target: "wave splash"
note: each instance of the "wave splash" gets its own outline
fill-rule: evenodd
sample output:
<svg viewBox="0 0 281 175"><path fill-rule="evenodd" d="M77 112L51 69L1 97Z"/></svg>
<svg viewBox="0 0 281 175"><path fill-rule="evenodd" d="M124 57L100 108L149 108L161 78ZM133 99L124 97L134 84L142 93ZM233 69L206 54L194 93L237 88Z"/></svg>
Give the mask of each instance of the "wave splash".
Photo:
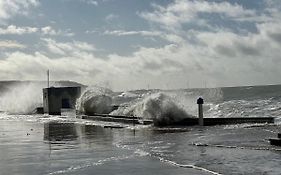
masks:
<svg viewBox="0 0 281 175"><path fill-rule="evenodd" d="M5 93L1 95L0 100L0 110L3 111L7 112L9 114L32 114L36 107L41 106L42 106L42 92L43 84L35 84L29 83L27 84L16 85L9 88Z"/></svg>
<svg viewBox="0 0 281 175"><path fill-rule="evenodd" d="M126 107L120 107L116 110L110 113L116 115L136 116L142 119L151 119L154 121L154 125L168 125L179 121L185 118L195 117L186 112L183 108L180 107L173 98L166 94L159 92L160 93L152 94L137 102Z"/></svg>
<svg viewBox="0 0 281 175"><path fill-rule="evenodd" d="M42 89L47 87L46 86L46 82L42 81L15 81L14 83L10 84L9 82L5 83L6 82L1 82L0 87L0 111L4 112L8 114L34 114L37 107L42 107L43 105L43 98ZM75 83L67 81L55 82L57 81L52 81L51 84L54 87L77 86Z"/></svg>
<svg viewBox="0 0 281 175"><path fill-rule="evenodd" d="M99 87L89 87L83 92L81 96L77 101L76 108L79 112L87 115L104 114L116 115L129 116L133 116L137 117L141 120L148 119L153 120L155 125L168 125L186 118L194 117L185 110L186 101L180 105L180 100L170 94L162 93L164 92L157 92L152 94L146 92L141 94L125 93L115 93L110 90ZM126 94L130 94L129 96Z"/></svg>
<svg viewBox="0 0 281 175"><path fill-rule="evenodd" d="M76 108L80 113L89 114L89 115L94 114L106 114L111 112L112 110L113 99L112 98L112 92L111 90L99 87L88 87L82 94L80 98L77 100L76 104Z"/></svg>

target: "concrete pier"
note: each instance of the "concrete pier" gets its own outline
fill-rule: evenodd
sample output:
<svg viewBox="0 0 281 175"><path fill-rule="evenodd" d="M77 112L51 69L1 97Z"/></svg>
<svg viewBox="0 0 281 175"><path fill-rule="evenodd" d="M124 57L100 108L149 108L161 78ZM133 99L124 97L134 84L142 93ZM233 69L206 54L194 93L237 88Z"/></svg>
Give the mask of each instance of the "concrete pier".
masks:
<svg viewBox="0 0 281 175"><path fill-rule="evenodd" d="M137 124L153 124L156 126L189 126L198 125L202 126L221 125L241 124L244 123L274 123L274 118L272 117L249 117L227 118L203 118L203 106L204 100L200 96L197 100L198 108L198 118L186 118L182 120L175 122L170 121L169 123L159 121L147 120L139 120L139 118L131 116L114 115L104 114L97 114L95 113L89 116L90 115L83 115L79 116L80 118L85 119L101 121L116 122L126 123Z"/></svg>
<svg viewBox="0 0 281 175"><path fill-rule="evenodd" d="M272 117L266 117L252 118L246 117L248 118L244 118L240 117L242 118L204 118L204 126L223 125L241 124L246 123L274 123L274 118ZM122 116L103 114L96 114L92 116L85 115L81 115L77 117L90 120L102 121L111 122L116 122L132 124L145 124L143 125L153 124L153 120L138 120L140 119L136 117L126 116ZM180 121L168 124L169 127L170 126L191 126L198 125L200 119L196 118L187 118ZM161 124L161 123L156 126L168 126L167 125L166 123L162 125Z"/></svg>
<svg viewBox="0 0 281 175"><path fill-rule="evenodd" d="M120 116L105 114L96 114L92 116L84 115L79 116L79 118L91 120L100 121L113 122L117 122L129 124L139 124L146 125L153 124L153 121L151 120L139 120L139 118L130 116L124 116L118 115Z"/></svg>
<svg viewBox="0 0 281 175"><path fill-rule="evenodd" d="M280 146L281 146L281 133L278 133L278 138L273 138L269 139L271 145Z"/></svg>
<svg viewBox="0 0 281 175"><path fill-rule="evenodd" d="M241 124L246 123L274 123L274 118L272 117L261 117L257 118L249 117L244 117L246 118L240 117L242 118L204 118L204 126L221 125ZM189 126L198 125L199 121L198 120L200 119L196 118L187 118L180 121L173 124L173 125L184 126Z"/></svg>

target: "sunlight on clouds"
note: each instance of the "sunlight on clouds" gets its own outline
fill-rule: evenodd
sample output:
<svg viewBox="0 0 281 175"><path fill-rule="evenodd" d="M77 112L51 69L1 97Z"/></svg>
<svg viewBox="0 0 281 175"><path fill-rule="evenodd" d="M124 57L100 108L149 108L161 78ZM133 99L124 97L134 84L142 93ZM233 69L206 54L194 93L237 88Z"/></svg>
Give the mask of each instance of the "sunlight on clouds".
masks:
<svg viewBox="0 0 281 175"><path fill-rule="evenodd" d="M74 54L72 53L83 51L95 51L95 47L92 45L85 42L73 41L75 42L66 42L64 43L55 41L55 40L48 38L43 38L42 41L44 41L46 45L50 52L55 53L53 54L65 55Z"/></svg>
<svg viewBox="0 0 281 175"><path fill-rule="evenodd" d="M11 34L18 34L16 35L29 34L34 33L38 31L38 28L34 27L18 27L14 25L10 25L6 28L0 28L0 35Z"/></svg>
<svg viewBox="0 0 281 175"><path fill-rule="evenodd" d="M71 37L75 35L74 33L69 30L71 29L64 30L64 31L60 29L58 30L53 29L51 26L47 26L40 28L41 27L36 27L22 26L8 25L10 26L0 28L0 35L21 35L26 34L41 33L42 35L59 36L64 36Z"/></svg>
<svg viewBox="0 0 281 175"><path fill-rule="evenodd" d="M8 49L6 48L10 49L8 48L12 49L10 48L21 49L26 48L26 46L17 42L18 41L7 40L3 40L1 41L0 39L0 49Z"/></svg>
<svg viewBox="0 0 281 175"><path fill-rule="evenodd" d="M21 27L14 25L0 28L1 35L16 34L39 33L39 46L33 51L22 49L26 47L15 41L3 41L0 45L4 52L0 62L0 78L5 79L42 79L42 74L46 69L50 69L55 79L69 79L88 84L95 84L103 82L110 82L111 86L116 90L136 88L145 88L149 83L151 88L165 88L168 83L174 88L180 88L185 87L188 80L190 87L203 87L202 82L207 81L209 87L239 85L276 83L280 82L281 69L280 68L281 24L280 1L270 1L259 12L257 8L251 8L240 3L232 3L228 1L199 1L175 0L166 5L153 3L150 10L143 9L135 13L146 25L134 27L135 21L123 21L122 15L109 15L107 20L112 20L117 16L122 27L112 28L106 27L105 14L112 14L107 12L100 17L105 24L98 27L84 27L79 34L79 29L66 30L58 26L43 25L39 27ZM136 49L128 54L116 53L107 46L108 42L114 46L120 45L139 45ZM107 50L108 54L101 56L100 50ZM12 52L10 48L17 48L17 52ZM152 39L157 42L151 43ZM30 68L35 65L34 69ZM75 31L75 34L70 31ZM65 36L72 36L71 38Z"/></svg>
<svg viewBox="0 0 281 175"><path fill-rule="evenodd" d="M92 0L79 0L82 2L86 3L90 5L98 6L98 1Z"/></svg>
<svg viewBox="0 0 281 175"><path fill-rule="evenodd" d="M138 35L145 36L160 36L162 33L158 31L132 31L116 30L112 31L106 30L104 33L104 35L122 36Z"/></svg>
<svg viewBox="0 0 281 175"><path fill-rule="evenodd" d="M37 0L0 0L0 20L5 20L10 18L16 15L27 15L30 8L35 7L39 5L39 1Z"/></svg>
<svg viewBox="0 0 281 175"><path fill-rule="evenodd" d="M106 16L105 19L105 20L109 22L114 20L115 19L119 18L119 16L115 14L110 14Z"/></svg>
<svg viewBox="0 0 281 175"><path fill-rule="evenodd" d="M254 16L256 11L243 8L241 5L235 4L231 4L228 2L222 2L200 1L178 0L174 1L176 2L170 4L166 7L161 6L159 5L153 4L154 10L153 12L143 12L139 13L140 16L147 20L158 23L164 25L168 27L180 27L184 23L192 22L196 22L199 18L199 14L208 13L210 14L215 13L227 16L233 18Z"/></svg>
<svg viewBox="0 0 281 175"><path fill-rule="evenodd" d="M50 26L44 26L46 27L42 27L41 30L42 34L45 35L51 35L55 36L58 35L71 37L75 35L73 32L70 32L70 29L64 31L60 30L56 30L54 29Z"/></svg>

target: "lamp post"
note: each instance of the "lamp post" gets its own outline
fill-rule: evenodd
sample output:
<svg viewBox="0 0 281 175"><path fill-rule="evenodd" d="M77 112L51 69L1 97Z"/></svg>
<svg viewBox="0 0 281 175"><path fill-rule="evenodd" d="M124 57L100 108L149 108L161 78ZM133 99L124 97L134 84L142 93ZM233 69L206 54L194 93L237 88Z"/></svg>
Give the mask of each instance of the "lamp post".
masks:
<svg viewBox="0 0 281 175"><path fill-rule="evenodd" d="M203 111L203 107L204 101L202 97L200 97L197 99L198 109L198 116L199 120L198 118L199 124L200 126L204 126Z"/></svg>

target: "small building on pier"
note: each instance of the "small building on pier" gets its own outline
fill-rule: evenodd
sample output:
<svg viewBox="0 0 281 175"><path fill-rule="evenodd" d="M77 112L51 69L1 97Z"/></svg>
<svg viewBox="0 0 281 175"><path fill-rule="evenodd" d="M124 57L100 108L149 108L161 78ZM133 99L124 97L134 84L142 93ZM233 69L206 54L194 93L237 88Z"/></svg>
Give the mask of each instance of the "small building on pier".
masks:
<svg viewBox="0 0 281 175"><path fill-rule="evenodd" d="M76 101L80 96L81 94L81 87L52 87L48 88L44 88L43 91L43 105L44 113L47 113L51 115L59 115L61 114L61 110L62 108L75 109Z"/></svg>

